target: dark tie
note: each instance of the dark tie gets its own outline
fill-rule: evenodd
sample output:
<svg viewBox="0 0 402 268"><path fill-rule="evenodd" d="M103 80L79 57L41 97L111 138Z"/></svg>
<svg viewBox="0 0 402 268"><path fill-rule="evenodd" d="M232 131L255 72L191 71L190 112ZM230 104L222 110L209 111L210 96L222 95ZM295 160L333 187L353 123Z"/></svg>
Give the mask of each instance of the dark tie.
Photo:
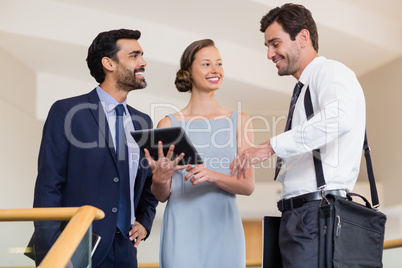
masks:
<svg viewBox="0 0 402 268"><path fill-rule="evenodd" d="M292 119L296 103L301 91L302 87L303 87L303 83L299 82L295 85L293 93L290 103L290 105L287 120L285 127L285 132L291 129ZM275 174L274 180L276 180L277 177L283 164L283 159L282 159L279 157L277 157L277 160Z"/></svg>
<svg viewBox="0 0 402 268"><path fill-rule="evenodd" d="M125 237L128 234L131 222L130 190L128 161L128 149L126 145L126 138L124 128L123 120L124 106L120 104L116 106L116 153L119 173L120 175L120 195L118 215L118 220L117 225L120 230Z"/></svg>

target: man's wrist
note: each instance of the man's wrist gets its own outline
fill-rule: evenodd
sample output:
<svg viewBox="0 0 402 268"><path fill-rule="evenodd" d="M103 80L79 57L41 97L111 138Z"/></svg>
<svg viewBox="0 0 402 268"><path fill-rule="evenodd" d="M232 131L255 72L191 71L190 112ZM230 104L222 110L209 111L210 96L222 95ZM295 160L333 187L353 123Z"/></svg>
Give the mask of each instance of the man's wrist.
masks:
<svg viewBox="0 0 402 268"><path fill-rule="evenodd" d="M266 144L266 148L265 148L267 156L267 157L271 157L274 153L275 155L275 152L272 147L271 144L270 140L268 140Z"/></svg>

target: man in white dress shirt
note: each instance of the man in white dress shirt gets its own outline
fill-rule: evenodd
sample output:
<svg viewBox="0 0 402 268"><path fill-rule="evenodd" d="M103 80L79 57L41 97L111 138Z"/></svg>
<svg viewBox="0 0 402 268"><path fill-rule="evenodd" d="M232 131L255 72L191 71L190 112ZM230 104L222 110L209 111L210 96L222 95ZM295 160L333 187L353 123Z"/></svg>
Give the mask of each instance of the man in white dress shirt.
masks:
<svg viewBox="0 0 402 268"><path fill-rule="evenodd" d="M365 129L365 102L362 89L353 71L341 63L318 56L318 35L316 25L310 11L300 5L286 4L272 10L261 19L261 31L264 35L268 52L267 57L277 66L279 76L291 75L301 82L301 91L294 108L294 113L289 115L291 122L287 131L272 138L260 146L250 148L241 153L231 165L232 175L236 173L239 179L251 165L265 160L276 154L283 164L278 170L277 179L284 186L278 206L282 214L279 238L283 267L311 268L318 267L318 214L321 195L321 190L343 196L354 187L359 172ZM326 184L323 190L317 184L312 151L320 148L324 176ZM310 92L314 114L308 121L304 103L306 89Z"/></svg>

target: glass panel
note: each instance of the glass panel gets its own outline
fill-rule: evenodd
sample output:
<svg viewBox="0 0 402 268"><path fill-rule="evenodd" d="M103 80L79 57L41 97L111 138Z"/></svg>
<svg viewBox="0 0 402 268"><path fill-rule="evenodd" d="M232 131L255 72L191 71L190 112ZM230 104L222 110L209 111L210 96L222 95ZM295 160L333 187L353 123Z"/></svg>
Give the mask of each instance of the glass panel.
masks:
<svg viewBox="0 0 402 268"><path fill-rule="evenodd" d="M34 225L32 221L30 222L0 222L0 268L10 267L35 267L33 248L28 246L34 232ZM67 267L82 268L91 268L91 252L93 247L92 244L93 241L92 236L92 228L91 226L77 248Z"/></svg>
<svg viewBox="0 0 402 268"><path fill-rule="evenodd" d="M29 266L34 267L35 265L34 261L25 255L24 254L27 248L27 246L32 236L34 228L33 226L33 222L0 222L0 267L8 267L25 266Z"/></svg>
<svg viewBox="0 0 402 268"><path fill-rule="evenodd" d="M92 228L90 225L90 227L81 241L70 261L69 265L66 267L83 268L92 267L91 262L92 239Z"/></svg>

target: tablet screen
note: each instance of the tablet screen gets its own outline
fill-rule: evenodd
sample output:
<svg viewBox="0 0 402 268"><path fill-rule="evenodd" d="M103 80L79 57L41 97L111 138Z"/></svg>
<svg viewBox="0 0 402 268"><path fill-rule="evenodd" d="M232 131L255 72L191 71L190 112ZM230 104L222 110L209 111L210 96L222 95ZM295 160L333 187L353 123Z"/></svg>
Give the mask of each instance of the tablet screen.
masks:
<svg viewBox="0 0 402 268"><path fill-rule="evenodd" d="M143 150L145 148L149 151L151 156L156 160L158 157L158 141L162 141L164 154L165 156L167 153L169 148L172 144L175 145L174 154L174 158L178 156L180 153L184 152L185 154L184 158L180 161L179 165L188 164L202 164L202 159L193 145L182 127L166 127L168 128L148 129L131 132L131 134L137 143L139 147Z"/></svg>

